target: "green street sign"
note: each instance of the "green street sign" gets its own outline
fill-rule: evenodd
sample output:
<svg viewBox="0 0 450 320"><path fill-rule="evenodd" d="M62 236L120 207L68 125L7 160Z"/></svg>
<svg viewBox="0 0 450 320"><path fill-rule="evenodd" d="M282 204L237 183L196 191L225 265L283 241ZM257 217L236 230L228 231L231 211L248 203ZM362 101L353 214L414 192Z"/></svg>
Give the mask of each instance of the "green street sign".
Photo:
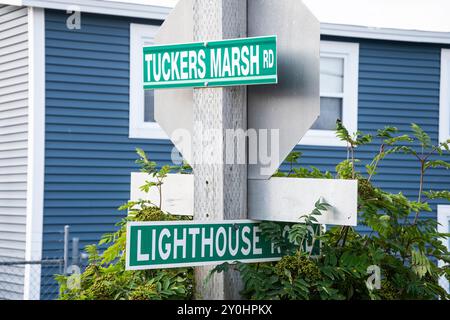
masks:
<svg viewBox="0 0 450 320"><path fill-rule="evenodd" d="M203 87L269 84L277 83L277 37L273 36L263 37L245 38L219 41L203 42L185 44L159 45L144 47L143 51L144 81L144 89L154 89L184 87Z"/></svg>
<svg viewBox="0 0 450 320"><path fill-rule="evenodd" d="M128 222L127 227L126 270L132 270L153 269L220 264L225 262L232 263L236 261L245 262L264 262L281 260L282 255L281 250L273 245L261 235L260 222L249 220L227 220L214 222L191 221L155 222Z"/></svg>

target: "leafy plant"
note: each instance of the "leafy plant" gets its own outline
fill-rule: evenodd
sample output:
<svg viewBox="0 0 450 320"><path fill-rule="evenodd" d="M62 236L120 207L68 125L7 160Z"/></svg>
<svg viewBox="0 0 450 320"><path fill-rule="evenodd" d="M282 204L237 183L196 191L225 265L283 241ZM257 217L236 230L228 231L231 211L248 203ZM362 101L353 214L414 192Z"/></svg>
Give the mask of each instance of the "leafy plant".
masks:
<svg viewBox="0 0 450 320"><path fill-rule="evenodd" d="M193 268L184 268L160 270L125 271L126 229L127 221L166 221L185 220L190 218L174 216L161 211L161 196L159 206L145 200L130 202L120 207L119 210L128 210L128 216L116 224L120 228L114 233L104 235L97 245L90 245L85 248L89 256L89 264L81 275L57 275L56 278L60 285L60 292L59 299L64 300L135 300L190 299L193 294ZM158 182L154 183L147 182L142 189L147 192L152 188L156 188L160 191L165 176L172 170L184 171L188 169L185 165L181 167L170 167L166 166L158 169L155 163L150 161L142 150L137 149L140 159L136 162L142 166L142 171L156 177ZM106 247L102 252L98 249Z"/></svg>
<svg viewBox="0 0 450 320"><path fill-rule="evenodd" d="M358 179L358 209L360 213L359 224L367 226L372 232L362 235L349 226L333 226L320 234L316 234L311 227L318 221L313 217L326 211L326 205L317 202L312 215L301 224L294 225L289 233L287 244L281 233L283 228L272 222L264 222L261 227L263 235L285 250L286 255L276 263L238 264L245 287L242 293L245 298L255 299L449 299L450 295L437 284L440 276L450 278L450 254L441 241L450 235L438 232L436 219L421 217L421 213L430 212L431 208L427 201L439 199L449 200L450 191L444 190L423 191L425 173L437 167L448 169L450 164L444 160L435 158L449 151L450 140L434 146L428 134L415 124L411 126L412 134L398 134L397 128L389 127L379 130L375 136L358 133L351 135L339 120L337 126L337 136L347 143L349 157L336 165L336 179ZM387 157L399 153L406 154L417 160L419 169L417 200L408 198L401 193L392 194L372 185L372 179L379 171L381 162ZM331 172L322 173L315 168L308 169L297 166L302 154L297 152L287 158L289 169L288 173L277 172L275 176L309 178L332 178ZM360 161L356 157L358 147L374 142L379 141L378 152L364 168L365 172L358 170ZM306 236L321 242L320 254L314 255L305 251L302 244ZM380 288L367 284L369 270L375 266L381 270ZM440 268L436 264L437 259L443 261L448 265ZM220 266L212 272L220 272L227 268Z"/></svg>
<svg viewBox="0 0 450 320"><path fill-rule="evenodd" d="M162 190L162 186L164 178L166 178L169 173L173 171L177 171L182 174L189 173L192 169L185 161L181 166L173 166L165 165L158 169L156 162L149 160L145 152L142 149L138 148L136 150L140 158L135 162L141 166L141 172L147 173L152 177L156 179L156 181L152 181L146 180L145 184L140 187L141 191L148 193L151 188L155 186L158 190L159 198L158 208L162 209L162 196L163 198Z"/></svg>
<svg viewBox="0 0 450 320"><path fill-rule="evenodd" d="M268 222L261 223L262 235L273 242L285 255L280 261L271 263L245 264L236 264L244 283L243 297L250 299L419 299L449 299L450 295L438 285L439 276L450 279L450 255L442 240L450 236L437 231L437 221L422 214L432 211L429 201L439 200L450 201L450 190L424 190L424 182L427 173L436 168L448 169L450 165L442 156L448 154L450 140L434 145L430 136L414 123L411 127L411 134L399 134L396 127L386 127L377 131L376 135L369 135L359 132L352 134L338 121L336 133L339 138L347 143L348 157L335 166L335 174L321 171L314 167L304 168L299 165L302 154L298 152L292 153L287 159L290 168L287 173L279 171L274 176L294 178L353 179L358 180L358 200L359 224L368 227L369 233L363 234L348 226L329 226L325 232L317 225L317 216L327 211L329 205L319 200L310 214L300 216L302 223L291 225L286 235L283 224ZM143 221L188 219L170 215L161 210L162 197L161 186L168 173L178 169L181 174L190 172L189 166L175 167L166 166L157 170L157 165L148 159L143 151L138 150L142 170L157 179L146 183L142 190L147 191L156 187L160 192L159 205L144 201L130 202L120 209L129 211L129 216L118 223L119 229L116 233L105 235L99 243L99 247L108 246L101 252L95 244L86 248L89 255L89 265L82 274L78 286L74 286L69 276L57 276L60 283L60 299L188 299L193 297L193 274L191 268L179 269L136 271L124 271L125 227L127 221ZM419 171L417 187L417 199L408 198L402 193L388 193L371 182L380 170L381 161L396 154L405 154L416 160ZM371 161L362 167L356 156L360 146L378 143L377 152ZM381 271L380 287L367 284L369 272L374 266ZM216 267L212 272L222 272L230 268L227 263ZM440 267L435 264L437 260L445 261L446 266Z"/></svg>

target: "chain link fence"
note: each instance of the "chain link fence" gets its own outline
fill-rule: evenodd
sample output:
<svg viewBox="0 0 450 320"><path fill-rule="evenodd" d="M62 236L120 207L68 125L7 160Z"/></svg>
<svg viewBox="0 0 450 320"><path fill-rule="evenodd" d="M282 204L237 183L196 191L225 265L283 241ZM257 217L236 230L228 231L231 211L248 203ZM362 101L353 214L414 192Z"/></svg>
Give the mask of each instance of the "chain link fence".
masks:
<svg viewBox="0 0 450 320"><path fill-rule="evenodd" d="M25 298L24 291L27 290L27 298L39 300L51 300L57 298L58 288L54 278L54 274L64 274L64 259L59 259L51 258L37 261L16 260L8 259L0 259L0 300L22 300ZM30 288L25 288L25 281Z"/></svg>
<svg viewBox="0 0 450 320"><path fill-rule="evenodd" d="M80 264L79 243L78 238L69 239L69 226L65 226L62 235L61 241L57 241L61 244L61 250L56 253L56 257L49 257L34 261L28 261L24 259L19 259L4 257L0 257L0 300L22 300L26 299L41 300L55 300L58 296L59 288L54 275L68 274L71 270L70 266ZM71 248L68 247L72 244Z"/></svg>

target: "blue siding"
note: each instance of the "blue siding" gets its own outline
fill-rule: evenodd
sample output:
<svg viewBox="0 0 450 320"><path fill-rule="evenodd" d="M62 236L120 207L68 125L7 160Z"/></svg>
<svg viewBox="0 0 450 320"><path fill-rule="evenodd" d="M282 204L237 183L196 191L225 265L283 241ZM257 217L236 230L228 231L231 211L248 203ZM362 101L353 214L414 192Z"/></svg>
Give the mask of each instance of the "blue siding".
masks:
<svg viewBox="0 0 450 320"><path fill-rule="evenodd" d="M396 126L403 133L411 133L409 125L413 122L419 124L431 137L433 143L437 143L439 132L439 101L440 79L440 63L441 45L419 44L360 39L350 39L330 37L323 37L324 40L359 42L360 46L359 67L358 109L358 130L375 135L377 130L386 126ZM402 154L388 156L382 161L378 173L373 179L374 184L390 192L400 192L413 199L417 198L419 179L420 165L416 159ZM315 166L322 170L334 171L335 165L347 157L345 148L299 146L295 149L304 153L301 164L305 166ZM440 169L430 169L427 174L424 190L450 190L450 174L448 170ZM360 159L359 168L363 170L366 165L378 151L377 140L372 144L358 148L356 152L356 158ZM436 217L436 203L432 203L433 212L421 215L425 217ZM365 232L366 228L359 226L359 230Z"/></svg>
<svg viewBox="0 0 450 320"><path fill-rule="evenodd" d="M109 16L82 14L81 21L81 30L70 30L66 28L67 15L60 11L50 11L46 10L46 112L45 187L43 253L43 257L60 257L63 251L62 232L64 224L70 225L71 237L79 237L81 246L97 242L103 233L115 230L114 224L125 214L116 209L129 199L130 185L130 172L137 171L135 148L140 147L147 151L154 160L163 163L169 159L172 146L168 141L132 140L128 138L129 104L129 26L130 22L158 24L158 21L149 21ZM54 285L50 275L42 278L43 284L43 298L51 298L53 295L46 295Z"/></svg>
<svg viewBox="0 0 450 320"><path fill-rule="evenodd" d="M82 14L82 30L72 31L65 28L66 14L56 11L46 11L46 147L44 233L43 256L60 256L62 251L61 230L65 224L71 225L72 236L80 237L82 246L96 242L103 233L115 230L114 224L125 214L116 209L129 199L130 172L137 170L135 148L140 147L147 151L152 159L161 164L168 163L172 146L168 141L154 140L133 140L128 138L129 94L129 18ZM416 122L429 132L435 143L438 137L440 46L369 40L355 40L360 43L359 108L359 130L371 133L387 125L394 125L403 131L408 130L410 122ZM414 160L398 154L390 157L382 163L379 175L373 179L376 184L392 192L403 191L407 196L416 197L418 166ZM303 165L313 165L322 170L334 170L335 165L346 157L346 150L342 148L311 147L299 146L304 155L301 161ZM450 174L445 170L432 170L426 181L426 189L450 189ZM359 148L357 156L365 165L376 151L374 144ZM44 285L50 281L48 277L42 280ZM157 23L143 20L139 23Z"/></svg>

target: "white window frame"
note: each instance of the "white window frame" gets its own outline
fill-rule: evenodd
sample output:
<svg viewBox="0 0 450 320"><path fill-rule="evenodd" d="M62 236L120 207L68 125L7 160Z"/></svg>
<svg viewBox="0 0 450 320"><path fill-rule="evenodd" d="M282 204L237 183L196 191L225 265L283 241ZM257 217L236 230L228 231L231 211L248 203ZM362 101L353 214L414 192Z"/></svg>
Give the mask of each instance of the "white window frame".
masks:
<svg viewBox="0 0 450 320"><path fill-rule="evenodd" d="M358 88L359 66L359 43L328 41L321 41L320 46L320 57L342 58L344 62L343 94L333 94L321 91L320 92L321 97L333 97L342 98L342 111L343 123L350 133L356 132L358 127ZM346 147L346 143L338 139L335 134L335 130L316 130L310 129L298 144L305 145L341 147Z"/></svg>
<svg viewBox="0 0 450 320"><path fill-rule="evenodd" d="M440 89L440 95L439 128L439 138L440 142L443 142L450 138L450 125L449 121L450 117L450 49L442 49L441 54L441 66Z"/></svg>
<svg viewBox="0 0 450 320"><path fill-rule="evenodd" d="M450 209L450 205L438 205L437 208L437 212L438 232L441 233L448 233L449 231ZM445 277L441 277L439 280L439 284L444 288L450 293L449 282ZM443 244L450 250L448 240L442 239ZM441 267L444 265L444 262L441 260L438 261L438 266Z"/></svg>
<svg viewBox="0 0 450 320"><path fill-rule="evenodd" d="M143 35L146 35L146 37L151 38L155 36L159 26L138 24L130 23L130 79L129 102L129 138L138 139L168 139L168 137L156 122L144 122L144 101L143 78L143 68L142 49L144 45Z"/></svg>

